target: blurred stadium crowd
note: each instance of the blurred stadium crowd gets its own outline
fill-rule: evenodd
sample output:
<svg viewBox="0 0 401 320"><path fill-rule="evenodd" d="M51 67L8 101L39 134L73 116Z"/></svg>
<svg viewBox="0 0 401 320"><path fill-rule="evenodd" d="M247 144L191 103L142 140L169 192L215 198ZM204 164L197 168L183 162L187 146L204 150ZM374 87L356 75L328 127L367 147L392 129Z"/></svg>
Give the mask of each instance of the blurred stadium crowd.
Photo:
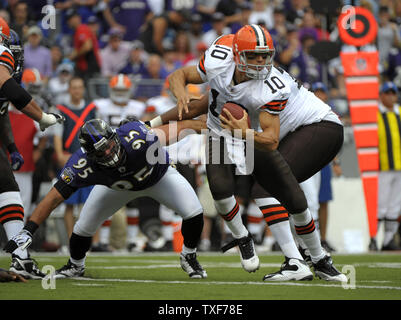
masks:
<svg viewBox="0 0 401 320"><path fill-rule="evenodd" d="M204 51L220 35L234 33L246 24L260 24L268 29L273 38L276 50L275 63L286 70L310 89L314 83L323 82L329 98L328 102L345 123L349 126L349 113L339 50L347 51L356 49L341 43L336 23L343 5L357 5L367 8L375 15L379 28L376 42L365 46L362 50L378 50L380 57L380 70L381 81L391 81L401 89L401 0L342 0L337 10L324 15L321 11L320 1L307 0L105 0L0 0L0 14L19 35L24 44L24 70L30 70L22 82L25 87L34 97L45 111L67 102L70 97L69 81L74 75L84 79L84 97L86 105L96 99L109 97L109 79L118 74L125 74L131 79L131 98L145 103L146 108L143 117L152 117L159 111L154 107L152 98L165 94L165 80L170 73L183 66L197 64ZM40 150L40 154L36 155L32 169L33 189L30 203L37 203L41 182L49 182L56 176L66 159L55 156L53 141L47 135L47 141L40 143L35 139L35 151ZM329 40L338 46L337 55L327 60L320 59L319 42ZM41 241L37 241L36 250L53 250L53 247L44 245L46 240L43 232ZM194 89L194 95L202 95L207 88L201 86ZM29 205L25 215L29 216Z"/></svg>

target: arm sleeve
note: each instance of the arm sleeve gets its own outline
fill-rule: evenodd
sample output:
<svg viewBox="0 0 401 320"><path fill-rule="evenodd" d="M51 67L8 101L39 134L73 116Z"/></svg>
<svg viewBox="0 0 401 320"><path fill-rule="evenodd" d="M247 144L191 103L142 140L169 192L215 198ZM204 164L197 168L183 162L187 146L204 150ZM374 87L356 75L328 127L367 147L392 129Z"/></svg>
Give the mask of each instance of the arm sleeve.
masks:
<svg viewBox="0 0 401 320"><path fill-rule="evenodd" d="M54 185L55 189L62 195L64 199L68 199L78 188L69 185L62 180L59 179Z"/></svg>

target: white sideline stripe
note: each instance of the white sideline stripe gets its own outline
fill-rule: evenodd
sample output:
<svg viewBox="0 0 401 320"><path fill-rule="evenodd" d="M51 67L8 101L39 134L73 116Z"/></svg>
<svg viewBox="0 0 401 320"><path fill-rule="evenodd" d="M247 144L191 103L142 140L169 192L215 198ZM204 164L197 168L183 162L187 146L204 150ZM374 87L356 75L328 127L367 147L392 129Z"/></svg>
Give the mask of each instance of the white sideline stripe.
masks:
<svg viewBox="0 0 401 320"><path fill-rule="evenodd" d="M150 280L128 279L95 279L83 277L78 277L71 280L80 281L110 282L119 282L142 283L171 284L192 284L201 285L199 284L208 285L261 285L290 286L313 287L329 287L342 288L342 284L312 284L289 282L239 282L209 281L172 281ZM355 288L358 289L366 289L401 290L401 287L383 286L378 286L356 285Z"/></svg>

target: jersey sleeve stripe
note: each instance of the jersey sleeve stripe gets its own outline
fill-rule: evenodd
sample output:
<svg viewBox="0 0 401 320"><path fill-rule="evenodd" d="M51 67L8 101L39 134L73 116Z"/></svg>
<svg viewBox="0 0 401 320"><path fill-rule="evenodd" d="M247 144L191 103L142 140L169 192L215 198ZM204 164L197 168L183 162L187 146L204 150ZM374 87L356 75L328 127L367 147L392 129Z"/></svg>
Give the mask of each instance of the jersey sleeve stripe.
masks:
<svg viewBox="0 0 401 320"><path fill-rule="evenodd" d="M0 65L4 65L9 68L11 72L14 70L14 65L9 62L8 60L2 59L2 57L0 57Z"/></svg>
<svg viewBox="0 0 401 320"><path fill-rule="evenodd" d="M285 100L281 102L269 103L262 106L261 109L267 109L273 111L281 111L285 108L287 100Z"/></svg>
<svg viewBox="0 0 401 320"><path fill-rule="evenodd" d="M7 52L3 52L3 53L0 57L8 60L13 64L14 64L14 58Z"/></svg>
<svg viewBox="0 0 401 320"><path fill-rule="evenodd" d="M199 68L206 76L206 70L204 65L205 57L204 55L200 60L199 63Z"/></svg>

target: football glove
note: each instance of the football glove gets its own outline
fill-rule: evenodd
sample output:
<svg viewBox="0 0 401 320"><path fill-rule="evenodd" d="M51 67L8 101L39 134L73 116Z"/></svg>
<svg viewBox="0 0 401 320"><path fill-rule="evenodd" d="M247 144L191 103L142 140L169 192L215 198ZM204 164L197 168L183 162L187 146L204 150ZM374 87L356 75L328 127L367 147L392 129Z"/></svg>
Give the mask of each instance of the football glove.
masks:
<svg viewBox="0 0 401 320"><path fill-rule="evenodd" d="M21 168L24 163L24 160L22 156L18 151L15 151L10 154L10 156L12 169L13 171L17 171Z"/></svg>
<svg viewBox="0 0 401 320"><path fill-rule="evenodd" d="M28 231L26 229L22 229L19 233L14 236L9 240L4 248L5 252L11 253L14 251L19 247L23 250L25 250L32 242L32 234Z"/></svg>
<svg viewBox="0 0 401 320"><path fill-rule="evenodd" d="M64 116L54 113L45 113L43 112L42 118L39 122L40 127L41 131L43 131L47 128L57 123L63 123L65 120Z"/></svg>

